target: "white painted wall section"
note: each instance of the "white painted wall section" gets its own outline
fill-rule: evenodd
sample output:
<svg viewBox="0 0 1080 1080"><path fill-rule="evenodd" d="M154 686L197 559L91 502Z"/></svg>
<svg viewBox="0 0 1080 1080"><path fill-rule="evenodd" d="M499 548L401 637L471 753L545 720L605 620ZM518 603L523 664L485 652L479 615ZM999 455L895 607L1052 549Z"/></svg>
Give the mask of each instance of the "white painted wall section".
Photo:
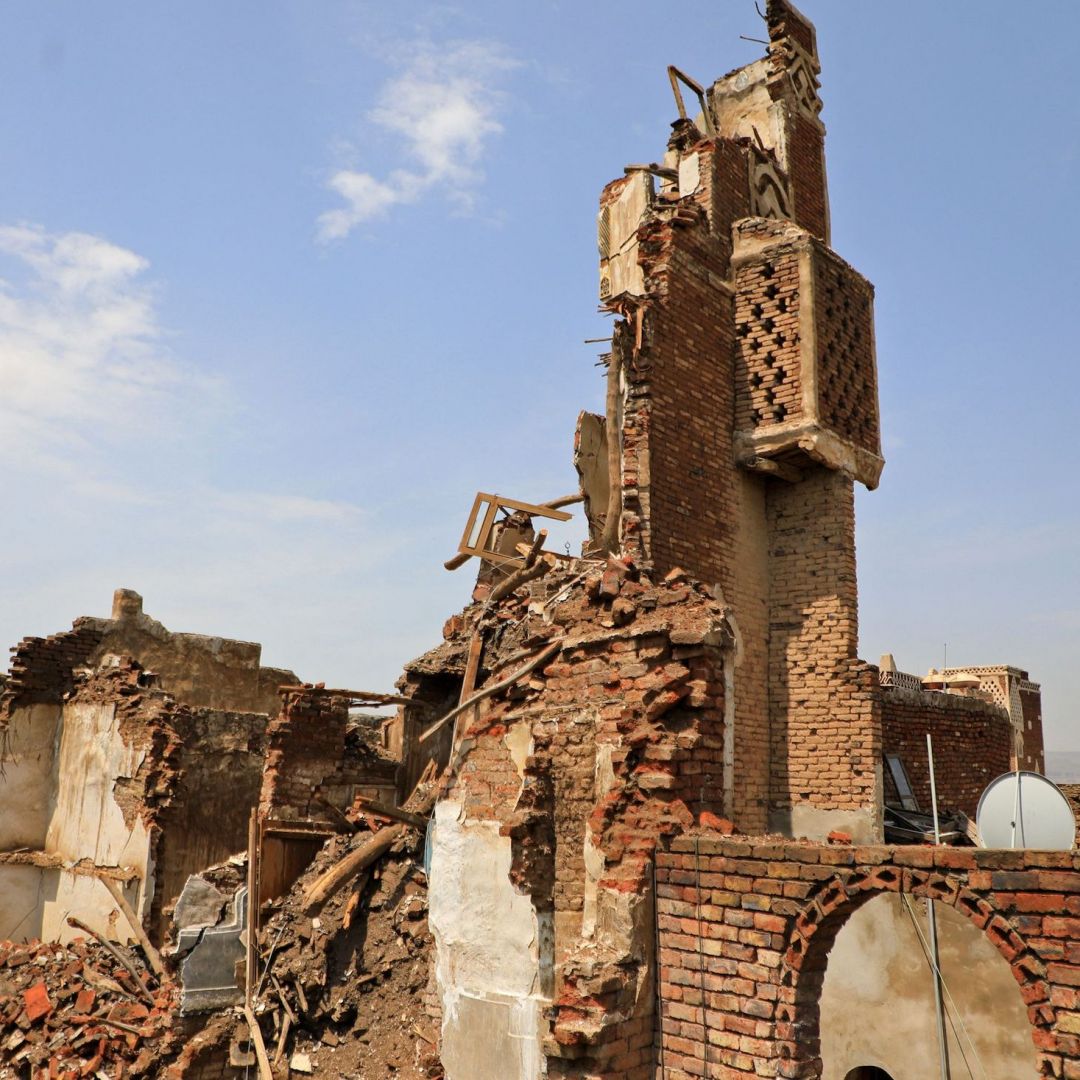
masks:
<svg viewBox="0 0 1080 1080"><path fill-rule="evenodd" d="M436 805L429 890L429 923L437 946L436 977L443 1010L442 1053L447 1080L539 1080L547 1074L540 1042L545 1028L542 1011L550 1002L542 993L541 968L544 932L530 897L518 892L510 881L511 840L500 835L497 821L468 821L462 804L446 800Z"/></svg>

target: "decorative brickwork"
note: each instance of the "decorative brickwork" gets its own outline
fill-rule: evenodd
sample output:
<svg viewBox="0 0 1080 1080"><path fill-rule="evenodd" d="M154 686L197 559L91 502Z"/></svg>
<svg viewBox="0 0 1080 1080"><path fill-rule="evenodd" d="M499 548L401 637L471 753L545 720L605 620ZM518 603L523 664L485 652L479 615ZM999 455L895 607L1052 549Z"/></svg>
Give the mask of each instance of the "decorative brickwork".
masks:
<svg viewBox="0 0 1080 1080"><path fill-rule="evenodd" d="M764 455L797 463L807 457L875 486L881 467L873 322L873 288L868 282L811 235L791 223L752 217L735 224L734 268L737 345L735 414L739 455L744 459Z"/></svg>
<svg viewBox="0 0 1080 1080"><path fill-rule="evenodd" d="M1080 997L1080 856L1070 853L915 847L830 847L690 836L676 839L658 856L657 883L662 1014L659 1035L665 1080L705 1077L772 1076L800 1080L821 1077L819 1004L829 950L850 914L875 895L900 892L950 905L980 928L1012 969L1031 1024L1033 1066L1040 1077L1076 1077L1080 1046L1075 1019Z"/></svg>
<svg viewBox="0 0 1080 1080"><path fill-rule="evenodd" d="M931 801L926 735L930 733L933 743L938 802L941 808L959 810L974 818L980 796L989 782L1009 769L1012 749L1012 727L1007 713L997 705L961 695L890 688L882 692L882 740L884 753L902 757L914 793L922 809L929 813ZM891 778L886 772L885 781L886 798L895 801L896 793L891 788Z"/></svg>
<svg viewBox="0 0 1080 1080"><path fill-rule="evenodd" d="M796 420L802 418L802 369L799 330L799 262L796 252L788 250L777 257L740 265L735 271L737 348L736 381L740 388L736 408L736 425L739 430L751 430L761 426Z"/></svg>
<svg viewBox="0 0 1080 1080"><path fill-rule="evenodd" d="M817 388L819 413L822 424L853 444L875 454L880 451L877 405L876 369L873 344L873 289L867 281L853 272L847 264L821 250L814 262L814 299L817 330Z"/></svg>

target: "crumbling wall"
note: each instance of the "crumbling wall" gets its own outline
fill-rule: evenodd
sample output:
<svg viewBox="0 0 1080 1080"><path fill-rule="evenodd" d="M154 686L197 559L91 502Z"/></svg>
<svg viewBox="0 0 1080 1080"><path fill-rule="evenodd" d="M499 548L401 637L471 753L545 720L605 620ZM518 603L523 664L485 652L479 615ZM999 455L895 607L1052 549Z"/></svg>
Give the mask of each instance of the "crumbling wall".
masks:
<svg viewBox="0 0 1080 1080"><path fill-rule="evenodd" d="M468 608L457 633L466 641L478 630L486 642L480 686L503 679L528 653L555 647L557 654L511 689L464 714L459 732L461 759L436 813L431 855L431 909L443 1021L443 1058L450 1078L502 1077L508 1061L521 1061L522 1074L608 1078L652 1076L652 924L650 856L660 834L684 829L699 812L721 811L724 797L725 677L733 647L726 611L705 589L677 573L658 586L641 578L630 564L614 559L568 569L493 607ZM504 968L500 953L518 957Z"/></svg>
<svg viewBox="0 0 1080 1080"><path fill-rule="evenodd" d="M131 659L114 657L102 670L75 670L63 705L17 705L6 728L12 767L0 779L5 805L15 807L30 782L38 785L24 813L3 813L8 830L4 851L25 845L37 865L0 866L5 894L27 902L12 933L66 941L73 935L65 920L70 913L97 929L127 938L130 930L123 922L114 929L107 921L114 904L98 878L105 873L124 882L126 897L158 942L163 938L162 912L178 895L188 875L246 846L247 815L255 803L262 772L264 715L193 708L180 703L154 686L151 678Z"/></svg>
<svg viewBox="0 0 1080 1080"><path fill-rule="evenodd" d="M257 804L262 781L268 720L265 714L232 712L175 705L170 712L170 723L178 741L175 763L176 771L169 798L154 817L158 836L155 857L157 870L152 920L156 941L165 938L164 913L176 901L189 876L246 849L250 810Z"/></svg>
<svg viewBox="0 0 1080 1080"><path fill-rule="evenodd" d="M0 727L8 725L16 708L36 704L59 704L74 687L74 670L85 665L104 637L107 621L81 617L74 622L72 630L55 634L46 638L27 637L10 650L13 654L9 674L0 697Z"/></svg>
<svg viewBox="0 0 1080 1080"><path fill-rule="evenodd" d="M1080 857L1071 852L996 851L943 847L829 846L701 835L676 838L657 857L662 1014L659 1026L661 1065L672 1080L712 1075L821 1078L829 1063L822 1060L821 1000L832 946L851 915L875 897L886 895L946 905L975 926L1010 969L1021 1009L1012 1009L1012 1017L1026 1015L1030 1072L1012 1072L1011 1076L1065 1077L1077 1071L1080 1047L1075 1031L1078 968L1071 962L1080 949L1080 924L1074 916L1075 896L1080 887ZM995 1045L996 1031L972 1031L982 1047ZM985 1053L985 1065L993 1066L993 1054ZM858 1001L847 1004L857 1017Z"/></svg>
<svg viewBox="0 0 1080 1080"><path fill-rule="evenodd" d="M931 795L926 735L932 736L938 804L941 808L959 810L974 818L980 796L990 781L1009 770L1012 750L1012 728L1008 714L999 706L964 695L920 691L884 686L880 691L882 715L882 752L902 757L914 793L923 812L931 812ZM885 778L886 793L896 797L889 778Z"/></svg>
<svg viewBox="0 0 1080 1080"><path fill-rule="evenodd" d="M259 802L260 817L340 824L343 812L351 808L357 793L371 798L376 792L395 791L398 762L382 752L350 720L349 699L318 688L301 688L283 694L281 712L267 725L267 752Z"/></svg>
<svg viewBox="0 0 1080 1080"><path fill-rule="evenodd" d="M622 489L621 544L630 557L660 576L680 566L697 578L717 585L734 610L742 644L734 677L738 690L730 694L728 787L724 811L747 829L765 828L769 778L766 686L768 578L765 563L765 479L737 468L734 458L734 294L728 282L732 222L749 211L746 149L729 139L706 140L684 125L673 138L667 159L678 163L679 183L639 232L639 258L646 297L642 303L624 302L628 322L617 327L612 349L625 387L622 410Z"/></svg>
<svg viewBox="0 0 1080 1080"><path fill-rule="evenodd" d="M75 620L71 630L45 637L28 637L14 647L9 677L0 694L0 728L18 705L60 702L73 688L76 669L100 667L111 656L128 656L157 676L157 685L178 700L191 705L235 711L276 713L278 686L297 683L296 676L286 670L260 667L261 645L199 634L174 633L142 611L142 597L132 590L120 589L114 593L111 619L82 617Z"/></svg>

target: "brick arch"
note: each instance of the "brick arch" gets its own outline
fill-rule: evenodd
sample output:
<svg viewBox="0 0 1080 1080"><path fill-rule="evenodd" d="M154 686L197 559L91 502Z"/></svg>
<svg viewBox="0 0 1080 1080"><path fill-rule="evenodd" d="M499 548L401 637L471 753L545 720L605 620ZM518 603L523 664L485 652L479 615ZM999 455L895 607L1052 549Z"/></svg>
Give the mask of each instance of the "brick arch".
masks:
<svg viewBox="0 0 1080 1080"><path fill-rule="evenodd" d="M872 898L887 892L902 893L951 905L980 928L1010 967L1027 1008L1034 1050L1033 1067L1051 1038L1057 1011L1046 1002L1044 965L1006 916L986 899L949 874L890 866L840 872L821 884L793 921L786 951L781 962L776 1034L781 1062L780 1076L812 1080L821 1075L820 1040L820 1002L829 954L836 937L853 913Z"/></svg>

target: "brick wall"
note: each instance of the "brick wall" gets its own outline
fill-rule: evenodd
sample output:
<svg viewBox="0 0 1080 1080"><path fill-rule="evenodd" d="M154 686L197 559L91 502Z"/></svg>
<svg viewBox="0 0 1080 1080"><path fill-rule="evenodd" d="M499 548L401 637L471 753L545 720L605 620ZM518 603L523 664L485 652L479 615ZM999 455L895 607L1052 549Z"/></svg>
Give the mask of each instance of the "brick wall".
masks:
<svg viewBox="0 0 1080 1080"><path fill-rule="evenodd" d="M797 115L791 119L788 134L787 170L791 179L794 204L794 220L820 239L827 240L829 233L829 217L825 169L824 134L818 123L805 116Z"/></svg>
<svg viewBox="0 0 1080 1080"><path fill-rule="evenodd" d="M1027 1008L1039 1077L1080 1078L1080 902L1080 856L1070 852L992 851L971 848L891 847L829 847L684 835L658 854L657 868L661 1017L658 1026L666 1080L703 1077L776 1076L798 1080L821 1077L819 1003L830 947L850 914L867 900L884 892L901 892L951 905L974 922L1010 965Z"/></svg>
<svg viewBox="0 0 1080 1080"><path fill-rule="evenodd" d="M545 621L529 611L527 598L511 597L498 609L498 622L540 640L558 638L560 653L513 692L484 701L460 732L466 751L448 790L470 822L495 821L511 846L511 881L531 897L537 912L552 912L555 981L546 1051L549 1076L594 1080L652 1080L653 1034L650 970L653 959L652 919L648 912L652 855L660 836L687 828L700 811L721 812L724 786L725 669L732 646L724 609L705 589L679 574L654 585L614 559L606 571L595 564ZM499 657L519 648L521 638L488 630L487 679L503 678ZM468 612L458 631L462 641L470 637L478 609ZM551 582L533 585L533 599L551 592Z"/></svg>
<svg viewBox="0 0 1080 1080"><path fill-rule="evenodd" d="M844 262L827 251L818 248L813 261L818 409L821 424L859 447L876 454L880 448L873 315L873 287Z"/></svg>
<svg viewBox="0 0 1080 1080"><path fill-rule="evenodd" d="M340 812L350 808L357 788L394 786L397 768L394 762L378 754L363 740L349 732L348 700L315 690L285 693L280 714L270 721L266 734L267 752L259 805L260 816L281 819L304 819L338 824L341 816L325 804L330 803Z"/></svg>
<svg viewBox="0 0 1080 1080"><path fill-rule="evenodd" d="M622 544L631 557L660 575L678 565L702 581L718 583L735 609L745 651L736 679L732 794L727 810L746 829L765 829L769 763L766 689L768 576L765 568L764 479L735 467L733 445L735 397L735 316L731 291L726 284L732 243L732 223L749 212L746 152L734 140L719 139L684 149L698 155L699 190L682 200L686 218L657 220L642 230L641 253L650 300L643 310L640 348L632 321L616 327L614 347L621 350L628 388L623 415L623 483Z"/></svg>
<svg viewBox="0 0 1080 1080"><path fill-rule="evenodd" d="M786 143L785 167L790 178L793 197L793 220L825 242L829 242L829 212L824 147L825 130L818 116L822 106L817 92L820 67L817 54L816 33L812 25L783 0L768 0L767 16L770 41L769 56L769 91L774 100L783 103L785 111Z"/></svg>
<svg viewBox="0 0 1080 1080"><path fill-rule="evenodd" d="M44 637L27 637L11 649L13 655L9 675L0 698L0 726L20 704L57 703L74 687L73 669L86 663L103 638L107 624L103 620L78 619L71 630Z"/></svg>
<svg viewBox="0 0 1080 1080"><path fill-rule="evenodd" d="M1009 770L1012 741L1012 726L1007 712L999 706L962 695L926 692L886 687L881 689L883 753L897 754L902 758L920 808L929 813L931 801L926 735L932 735L938 803L941 809L959 809L974 819L979 798L989 781ZM886 795L891 793L891 778L886 777Z"/></svg>
<svg viewBox="0 0 1080 1080"><path fill-rule="evenodd" d="M818 467L797 484L774 483L768 494L770 591L770 663L769 688L772 731L772 811L782 814L800 803L824 809L871 810L876 804L876 774L881 748L875 672L856 658L858 623L854 533L854 483L841 474Z"/></svg>

